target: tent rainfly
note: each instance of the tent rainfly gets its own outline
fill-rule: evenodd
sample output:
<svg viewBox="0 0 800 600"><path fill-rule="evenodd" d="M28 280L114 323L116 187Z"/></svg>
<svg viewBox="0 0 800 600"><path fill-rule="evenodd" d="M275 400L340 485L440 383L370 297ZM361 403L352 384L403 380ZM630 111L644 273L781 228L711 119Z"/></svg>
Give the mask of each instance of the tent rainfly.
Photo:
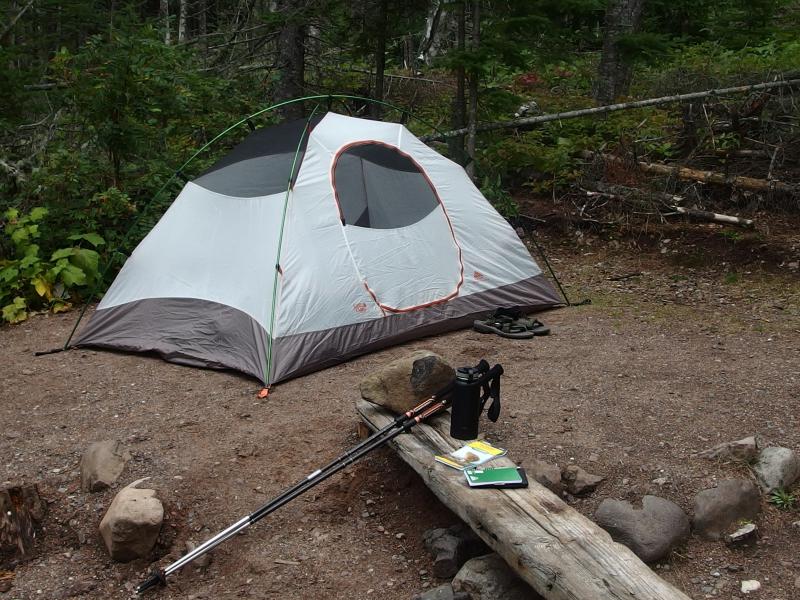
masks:
<svg viewBox="0 0 800 600"><path fill-rule="evenodd" d="M357 355L415 338L461 327L494 308L515 305L533 311L562 303L514 231L475 187L462 168L424 144L401 125L330 114L257 130L197 179L187 183L166 213L130 256L78 338L76 345L155 353L172 362L202 367L235 369L258 378L268 385L341 362Z"/></svg>

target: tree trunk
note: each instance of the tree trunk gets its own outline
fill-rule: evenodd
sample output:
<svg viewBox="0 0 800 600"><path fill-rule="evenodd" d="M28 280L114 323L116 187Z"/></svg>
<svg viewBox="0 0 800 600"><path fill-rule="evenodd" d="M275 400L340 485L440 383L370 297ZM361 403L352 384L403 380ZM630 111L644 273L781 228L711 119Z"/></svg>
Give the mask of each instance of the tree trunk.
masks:
<svg viewBox="0 0 800 600"><path fill-rule="evenodd" d="M188 0L179 0L179 9L178 32L178 43L182 43L187 41L187 8Z"/></svg>
<svg viewBox="0 0 800 600"><path fill-rule="evenodd" d="M375 85L373 97L377 100L383 101L384 97L384 83L386 56L386 34L387 0L377 0L377 7L376 24L377 30L376 35L375 58ZM372 103L371 110L371 114L374 119L381 120L383 106L376 103Z"/></svg>
<svg viewBox="0 0 800 600"><path fill-rule="evenodd" d="M468 133L467 136L467 146L468 162L466 166L466 172L474 181L476 176L475 161L476 140L478 115L478 81L479 75L476 69L470 73L469 86ZM473 52L477 52L480 44L480 0L473 0L472 5L472 27L471 46Z"/></svg>
<svg viewBox="0 0 800 600"><path fill-rule="evenodd" d="M465 126L466 104L465 84L466 76L463 62L456 67L456 92L453 98L451 110L451 129L460 129ZM466 46L465 40L466 36L466 19L465 0L460 0L456 6L457 30L457 49L462 55L465 50ZM466 162L464 152L464 135L448 138L448 152L451 159L463 166Z"/></svg>
<svg viewBox="0 0 800 600"><path fill-rule="evenodd" d="M281 102L301 96L304 87L305 65L305 28L298 13L303 9L291 0L280 0L277 4L278 10L284 13L284 21L278 40L278 54L276 66L278 77L274 95L275 102ZM304 112L302 104L298 102L282 107L277 111L287 120L301 118Z"/></svg>
<svg viewBox="0 0 800 600"><path fill-rule="evenodd" d="M622 54L619 42L624 36L636 32L639 28L644 0L610 0L606 12L603 46L595 87L595 99L598 104L608 104L612 102L619 96L626 93L629 87L631 75L631 67Z"/></svg>
<svg viewBox="0 0 800 600"><path fill-rule="evenodd" d="M456 32L457 26L452 11L447 8L447 3L440 0L431 0L424 33L417 58L419 62L430 65L435 57L442 55L450 45Z"/></svg>
<svg viewBox="0 0 800 600"><path fill-rule="evenodd" d="M159 18L162 22L164 27L164 43L168 46L171 42L171 37L169 17L169 0L160 0L159 9Z"/></svg>
<svg viewBox="0 0 800 600"><path fill-rule="evenodd" d="M0 569L13 566L15 562L27 558L32 552L35 538L34 525L40 523L46 510L46 505L39 496L36 484L7 487L0 490Z"/></svg>

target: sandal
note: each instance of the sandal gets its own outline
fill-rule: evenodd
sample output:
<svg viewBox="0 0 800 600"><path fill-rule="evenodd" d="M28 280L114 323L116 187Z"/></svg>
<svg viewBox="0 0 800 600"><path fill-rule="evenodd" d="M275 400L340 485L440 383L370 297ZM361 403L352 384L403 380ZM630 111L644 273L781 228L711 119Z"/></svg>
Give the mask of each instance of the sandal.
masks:
<svg viewBox="0 0 800 600"><path fill-rule="evenodd" d="M533 318L521 318L516 320L516 324L520 325L532 332L534 336L545 336L550 334L550 328L537 319Z"/></svg>
<svg viewBox="0 0 800 600"><path fill-rule="evenodd" d="M475 320L472 327L477 331L483 333L493 333L503 337L515 339L529 339L534 337L535 333L524 326L510 319L500 319L490 318L486 320Z"/></svg>

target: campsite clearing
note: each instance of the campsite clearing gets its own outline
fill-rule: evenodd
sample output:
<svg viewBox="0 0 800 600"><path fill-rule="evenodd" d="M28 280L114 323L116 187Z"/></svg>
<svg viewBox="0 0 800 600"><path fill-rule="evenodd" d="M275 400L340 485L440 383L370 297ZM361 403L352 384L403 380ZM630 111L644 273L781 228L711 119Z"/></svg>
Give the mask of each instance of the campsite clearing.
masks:
<svg viewBox="0 0 800 600"><path fill-rule="evenodd" d="M749 476L742 465L697 458L695 452L754 433L765 443L800 449L800 285L795 262L800 238L793 232L752 243L724 238L721 227L676 226L665 236L637 240L638 252L585 235L580 243L555 237L547 242L551 259L575 301L591 297L594 304L540 314L554 334L521 342L464 330L395 347L277 386L267 401L257 400L258 383L234 374L186 368L148 357L81 350L35 358L31 354L63 343L76 314L38 316L19 326L0 329L4 361L0 381L0 453L5 481L37 483L50 506L35 558L17 568L8 598L126 598L149 566L141 561L120 565L107 558L96 527L117 489L89 495L79 491L78 462L89 442L118 437L133 454L118 485L146 476L164 502L167 518L158 548L161 556L182 554L185 540L204 540L355 442L357 382L374 368L413 349L430 348L456 365L473 364L481 357L504 364L504 412L497 424L481 424L489 439L509 449L511 459L577 464L607 477L596 493L571 504L588 516L606 496L636 501L649 491L672 500L690 512L694 494L723 478ZM176 577L160 598L357 598L408 599L430 581L431 564L421 542L425 529L452 524L456 520L392 451L383 449L217 549L205 571L190 567ZM800 562L800 512L763 503L759 543L743 550L694 539L655 571L691 597L738 598L741 580L759 580L770 598L792 599Z"/></svg>

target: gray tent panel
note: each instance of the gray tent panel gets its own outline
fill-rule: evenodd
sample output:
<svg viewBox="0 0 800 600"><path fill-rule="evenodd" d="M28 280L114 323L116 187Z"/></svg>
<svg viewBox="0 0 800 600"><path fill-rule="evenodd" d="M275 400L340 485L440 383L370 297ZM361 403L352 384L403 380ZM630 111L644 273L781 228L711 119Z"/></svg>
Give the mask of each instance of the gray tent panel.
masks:
<svg viewBox="0 0 800 600"><path fill-rule="evenodd" d="M544 276L540 274L527 280L478 293L456 298L448 302L405 313L399 313L371 321L325 330L277 338L275 342L273 378L275 382L299 376L340 363L359 355L421 337L458 329L472 324L473 320L502 306L518 306L527 311L546 308L563 303Z"/></svg>
<svg viewBox="0 0 800 600"><path fill-rule="evenodd" d="M255 131L193 182L214 192L229 196L244 197L259 197L286 191L296 155L295 177L302 161L311 129L322 119L321 115L311 120L301 119ZM308 131L303 131L308 125Z"/></svg>
<svg viewBox="0 0 800 600"><path fill-rule="evenodd" d="M167 361L198 367L239 370L264 381L268 341L267 332L246 313L226 305L194 298L153 298L128 303L96 311L74 346L89 346L137 352L155 352Z"/></svg>

